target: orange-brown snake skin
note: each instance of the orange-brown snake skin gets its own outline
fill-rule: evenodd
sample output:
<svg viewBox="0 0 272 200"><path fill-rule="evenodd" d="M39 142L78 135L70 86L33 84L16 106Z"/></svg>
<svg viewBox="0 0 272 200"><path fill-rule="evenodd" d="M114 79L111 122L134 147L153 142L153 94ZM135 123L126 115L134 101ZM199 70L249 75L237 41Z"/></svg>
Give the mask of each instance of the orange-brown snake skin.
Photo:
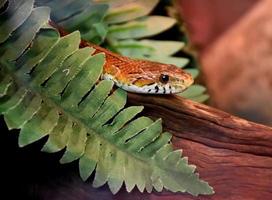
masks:
<svg viewBox="0 0 272 200"><path fill-rule="evenodd" d="M193 79L191 75L178 67L170 64L165 64L144 60L133 59L123 56L114 53L106 49L88 42L82 40L80 46L81 48L89 46L95 49L94 54L101 53L105 53L106 61L103 68L103 72L102 79L108 79L113 81L117 86L122 88L130 92L140 93L159 94L164 94L179 93L183 91L189 87L193 83ZM65 31L52 22L49 24L56 28L57 28L62 36L67 35Z"/></svg>

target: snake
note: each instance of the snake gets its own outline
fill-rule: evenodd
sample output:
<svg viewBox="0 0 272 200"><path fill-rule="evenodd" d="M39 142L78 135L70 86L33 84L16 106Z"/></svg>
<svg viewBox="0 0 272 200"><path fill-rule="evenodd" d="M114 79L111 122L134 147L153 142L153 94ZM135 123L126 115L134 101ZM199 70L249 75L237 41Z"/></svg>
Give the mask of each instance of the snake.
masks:
<svg viewBox="0 0 272 200"><path fill-rule="evenodd" d="M100 53L104 53L106 59L105 63L103 67L103 72L101 78L105 80L109 80L113 81L115 85L129 92L135 93L152 94L171 94L180 93L187 89L191 85L193 84L194 80L191 75L191 74L180 68L172 64L166 64L147 60L135 59L120 55L104 48L84 40L81 40L80 47L82 48L87 47L91 47L95 49L94 55ZM58 30L63 37L68 34L62 27L60 27L51 21L50 25L58 29Z"/></svg>

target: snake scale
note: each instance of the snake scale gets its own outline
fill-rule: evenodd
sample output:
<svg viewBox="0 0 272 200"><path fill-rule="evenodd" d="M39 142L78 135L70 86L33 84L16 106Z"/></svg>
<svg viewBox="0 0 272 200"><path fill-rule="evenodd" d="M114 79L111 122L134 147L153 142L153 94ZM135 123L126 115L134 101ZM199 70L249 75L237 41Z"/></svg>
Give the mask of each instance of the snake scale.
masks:
<svg viewBox="0 0 272 200"><path fill-rule="evenodd" d="M190 74L174 65L170 64L165 64L146 60L134 59L114 53L106 49L86 41L82 40L80 46L81 48L89 46L95 49L94 54L101 53L105 54L106 60L103 69L102 79L111 80L119 87L127 91L136 93L153 94L170 94L179 93L183 91L189 87L193 82L193 78ZM51 21L50 25L58 29L58 30L62 36L69 34L61 27L60 27Z"/></svg>

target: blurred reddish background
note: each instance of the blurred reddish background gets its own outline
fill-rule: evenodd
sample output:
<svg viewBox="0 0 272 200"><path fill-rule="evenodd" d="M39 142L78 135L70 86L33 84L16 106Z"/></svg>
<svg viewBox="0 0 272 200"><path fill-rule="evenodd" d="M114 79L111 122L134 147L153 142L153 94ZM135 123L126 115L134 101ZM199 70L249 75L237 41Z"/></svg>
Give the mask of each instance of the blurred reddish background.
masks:
<svg viewBox="0 0 272 200"><path fill-rule="evenodd" d="M238 21L241 16L242 16L252 8L256 2L260 1L262 0L176 0L177 5L183 19L186 22L187 28L190 32L190 38L192 42L199 50L203 50L205 47L209 47L211 44L213 42L236 22Z"/></svg>
<svg viewBox="0 0 272 200"><path fill-rule="evenodd" d="M187 27L192 45L197 50L201 67L202 75L211 97L209 104L218 108L247 119L268 125L272 125L272 24L272 0L177 0L176 3L178 10L185 22Z"/></svg>

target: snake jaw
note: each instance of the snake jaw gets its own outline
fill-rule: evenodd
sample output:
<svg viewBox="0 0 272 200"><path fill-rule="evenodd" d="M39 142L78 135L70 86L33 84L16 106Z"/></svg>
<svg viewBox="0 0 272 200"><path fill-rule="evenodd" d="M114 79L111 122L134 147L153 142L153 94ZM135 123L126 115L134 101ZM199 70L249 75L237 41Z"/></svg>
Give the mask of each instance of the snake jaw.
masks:
<svg viewBox="0 0 272 200"><path fill-rule="evenodd" d="M114 82L117 86L129 92L137 93L152 94L173 94L182 92L186 89L193 83L193 79L192 78L182 79L176 79L171 84L170 82L165 84L163 84L159 82L153 82L148 84L142 85L133 84L121 81L122 80L118 80L112 75L107 73L103 73L102 79L106 80L110 80Z"/></svg>

